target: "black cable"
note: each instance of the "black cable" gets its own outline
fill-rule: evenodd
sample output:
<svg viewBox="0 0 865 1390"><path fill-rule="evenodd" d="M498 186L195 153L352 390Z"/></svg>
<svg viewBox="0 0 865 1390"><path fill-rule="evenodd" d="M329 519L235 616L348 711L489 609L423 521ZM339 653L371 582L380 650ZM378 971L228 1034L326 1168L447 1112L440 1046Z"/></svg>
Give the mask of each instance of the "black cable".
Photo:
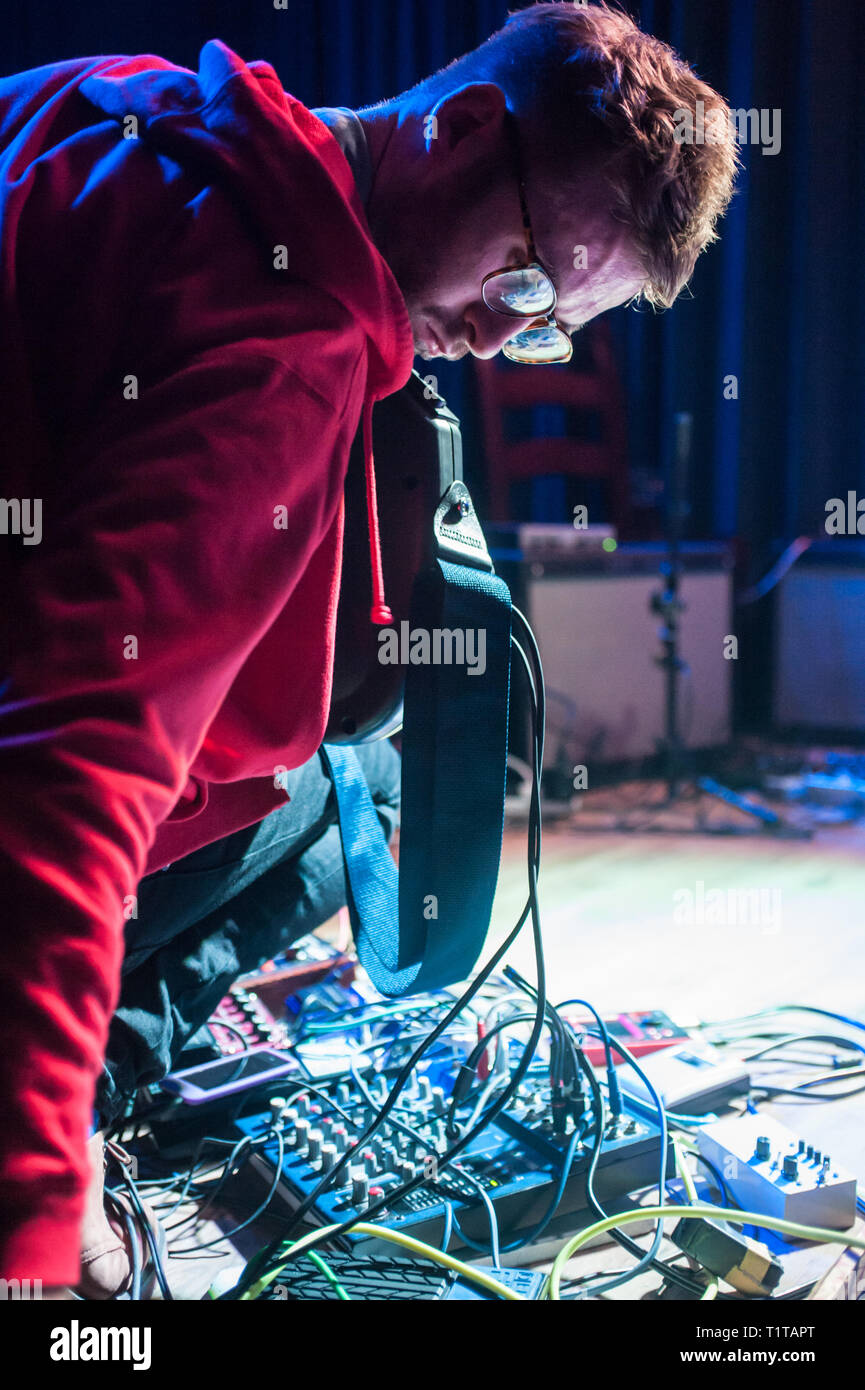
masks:
<svg viewBox="0 0 865 1390"><path fill-rule="evenodd" d="M155 1273L164 1299L171 1302L173 1299L159 1252L155 1236L139 1195L135 1181L125 1168L119 1189L128 1195L140 1227L144 1232L154 1266ZM111 1196L117 1209L123 1214L131 1240L132 1249L133 1289L130 1297L134 1300L140 1299L141 1280L143 1269L139 1247L139 1241L134 1219L112 1189L106 1188L105 1192Z"/></svg>
<svg viewBox="0 0 865 1390"><path fill-rule="evenodd" d="M261 1216L273 1200L282 1172L282 1164L284 1157L284 1137L281 1130L276 1129L275 1134L278 1146L278 1162L276 1166L273 1179L265 1198L252 1214L245 1220L237 1226L219 1236L196 1246L176 1249L172 1251L172 1255L196 1254L200 1251L222 1243L226 1240L232 1238ZM246 1158L250 1157L247 1152Z"/></svg>
<svg viewBox="0 0 865 1390"><path fill-rule="evenodd" d="M222 1173L215 1187L208 1195L203 1207L178 1221L166 1226L166 1230L178 1230L191 1223L196 1224L202 1220L205 1212L213 1205L229 1178L235 1176L237 1171L235 1167L239 1157L243 1153L245 1163L247 1151L251 1149L254 1141L250 1136L244 1135L234 1143L231 1153L227 1157L224 1164Z"/></svg>

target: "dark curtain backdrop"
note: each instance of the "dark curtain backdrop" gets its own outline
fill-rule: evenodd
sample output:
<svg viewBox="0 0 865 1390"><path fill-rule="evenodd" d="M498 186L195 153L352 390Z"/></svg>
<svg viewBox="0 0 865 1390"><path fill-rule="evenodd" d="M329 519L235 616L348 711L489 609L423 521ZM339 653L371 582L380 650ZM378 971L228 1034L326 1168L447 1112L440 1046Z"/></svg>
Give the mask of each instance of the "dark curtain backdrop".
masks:
<svg viewBox="0 0 865 1390"><path fill-rule="evenodd" d="M690 295L665 314L620 310L611 315L627 390L632 468L638 483L662 476L675 410L695 412L695 444L689 528L693 538L738 537L745 581L754 579L795 535L821 530L827 498L865 487L862 405L865 395L865 0L634 0L624 5L647 29L670 41L736 108L780 108L782 144L774 157L745 145L743 174L719 244L700 260ZM361 105L398 91L477 43L504 20L505 0L288 0L284 11L267 0L153 0L137 6L90 0L79 6L52 0L4 0L2 71L9 72L87 53L155 52L193 68L203 41L220 36L243 57L272 61L285 86L308 104ZM464 418L469 478L479 475L479 447L470 364L430 364L450 402ZM769 618L763 604L746 616L755 637ZM724 400L723 380L738 378L738 400Z"/></svg>

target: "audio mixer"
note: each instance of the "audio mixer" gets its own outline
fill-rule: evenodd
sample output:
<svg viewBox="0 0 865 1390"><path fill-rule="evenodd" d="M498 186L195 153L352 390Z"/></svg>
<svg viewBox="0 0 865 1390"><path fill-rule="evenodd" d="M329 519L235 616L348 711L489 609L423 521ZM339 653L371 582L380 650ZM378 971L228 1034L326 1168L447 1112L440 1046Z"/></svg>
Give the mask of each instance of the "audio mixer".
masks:
<svg viewBox="0 0 865 1390"><path fill-rule="evenodd" d="M237 1120L240 1133L259 1141L255 1163L271 1182L279 1156L276 1139L260 1143L268 1131L280 1126L285 1148L276 1196L295 1209L348 1150L357 1150L315 1204L310 1216L318 1224L341 1223L393 1193L393 1199L373 1220L433 1244L441 1239L449 1203L463 1231L471 1240L489 1240L488 1214L479 1187L493 1203L504 1241L531 1230L544 1216L557 1189L576 1121L552 1120L549 1087L542 1078L527 1078L506 1110L478 1134L451 1164L443 1166L440 1159L452 1142L447 1130L448 1095L426 1075L414 1076L376 1135L360 1150L357 1142L375 1115L370 1099L380 1108L388 1093L388 1079L380 1073L363 1093L352 1076L317 1087L319 1095L307 1093L271 1100L269 1110ZM660 1174L660 1130L653 1120L625 1109L607 1122L592 1187L600 1203L658 1182ZM571 1168L557 1211L557 1217L587 1208L586 1179L595 1142L588 1111L582 1121L587 1133L576 1143ZM341 1245L358 1253L388 1253L385 1244L372 1237L347 1233ZM399 1189L423 1173L427 1181L405 1196ZM674 1173L672 1155L668 1158L668 1176Z"/></svg>

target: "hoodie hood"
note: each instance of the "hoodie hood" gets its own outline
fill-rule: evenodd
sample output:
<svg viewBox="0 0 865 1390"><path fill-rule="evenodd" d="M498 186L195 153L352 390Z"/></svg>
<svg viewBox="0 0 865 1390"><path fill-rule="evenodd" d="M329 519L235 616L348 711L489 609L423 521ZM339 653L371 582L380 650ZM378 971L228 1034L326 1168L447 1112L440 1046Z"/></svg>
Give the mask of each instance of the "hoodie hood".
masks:
<svg viewBox="0 0 865 1390"><path fill-rule="evenodd" d="M247 64L218 39L201 49L199 73L180 68L155 55L113 58L81 83L80 91L94 106L121 122L137 117L139 137L187 168L195 166L234 197L270 247L288 247L288 275L322 289L346 306L365 333L370 347L366 395L369 403L392 393L407 382L413 359L412 333L406 307L393 274L374 245L349 165L331 132L300 102L285 92L273 67L262 60ZM331 252L334 236L343 250L337 262ZM325 218L332 233L325 240L319 232Z"/></svg>
<svg viewBox="0 0 865 1390"><path fill-rule="evenodd" d="M372 590L371 622L380 625L393 621L385 597L380 549L371 419L373 402L405 385L413 362L413 337L406 307L392 272L374 245L350 167L332 133L303 104L284 92L273 66L261 60L247 64L220 41L212 40L202 49L198 75L153 55L114 59L81 83L81 93L100 110L122 122L136 116L139 136L186 168L194 164L232 195L270 247L287 247L289 275L322 289L342 303L365 332L368 343L368 368L362 421ZM336 261L331 252L335 237L343 252ZM327 220L329 237L320 237L321 221Z"/></svg>

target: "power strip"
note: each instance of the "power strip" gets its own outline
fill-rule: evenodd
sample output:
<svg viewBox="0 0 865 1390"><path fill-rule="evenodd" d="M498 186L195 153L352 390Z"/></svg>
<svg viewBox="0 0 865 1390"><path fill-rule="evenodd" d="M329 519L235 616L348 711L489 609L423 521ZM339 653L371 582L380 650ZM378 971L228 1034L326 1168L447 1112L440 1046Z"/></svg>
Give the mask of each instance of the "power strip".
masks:
<svg viewBox="0 0 865 1390"><path fill-rule="evenodd" d="M743 1208L800 1224L845 1229L853 1226L856 1216L856 1178L833 1163L829 1155L795 1135L783 1125L768 1116L748 1114L740 1117L728 1117L699 1129L696 1137L700 1153L718 1168L737 1202Z"/></svg>

